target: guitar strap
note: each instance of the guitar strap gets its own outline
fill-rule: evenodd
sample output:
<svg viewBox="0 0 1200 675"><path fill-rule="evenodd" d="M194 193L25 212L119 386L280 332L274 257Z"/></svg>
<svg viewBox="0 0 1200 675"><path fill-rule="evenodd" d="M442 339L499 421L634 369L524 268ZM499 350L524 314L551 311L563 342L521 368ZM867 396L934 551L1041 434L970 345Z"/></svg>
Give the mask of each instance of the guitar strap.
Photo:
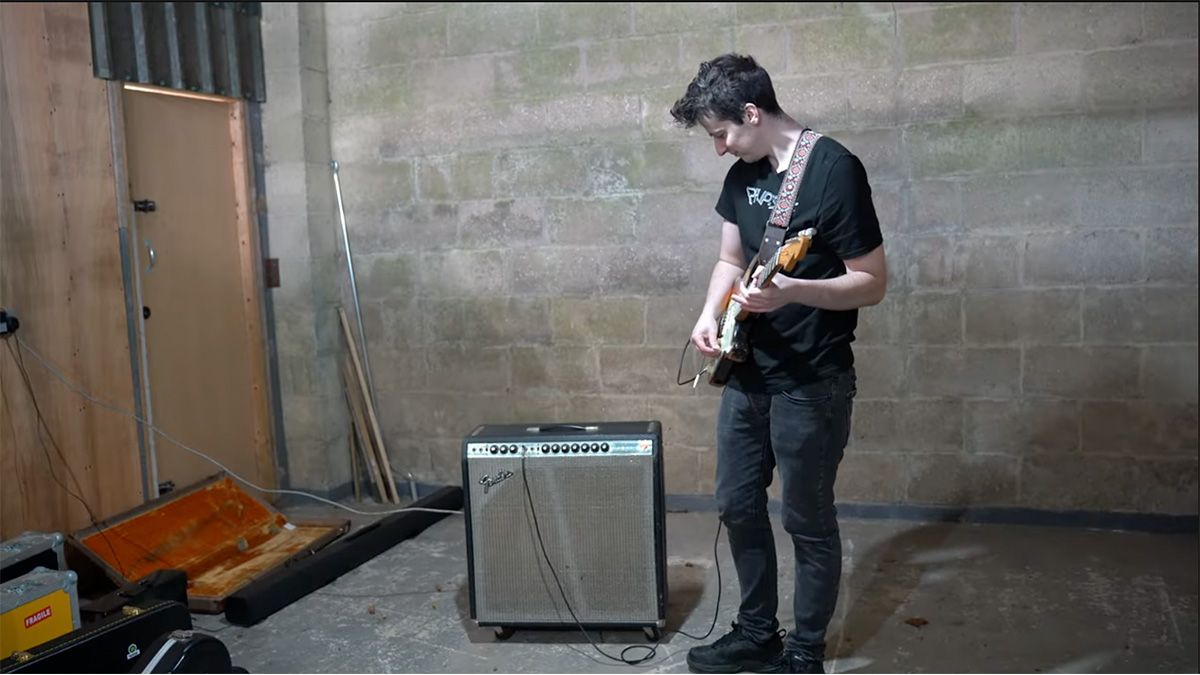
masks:
<svg viewBox="0 0 1200 675"><path fill-rule="evenodd" d="M764 232L763 240L759 247L758 260L769 258L782 244L789 225L799 186L805 174L812 148L822 134L806 128L802 132L792 155L788 170L783 180L775 205Z"/></svg>

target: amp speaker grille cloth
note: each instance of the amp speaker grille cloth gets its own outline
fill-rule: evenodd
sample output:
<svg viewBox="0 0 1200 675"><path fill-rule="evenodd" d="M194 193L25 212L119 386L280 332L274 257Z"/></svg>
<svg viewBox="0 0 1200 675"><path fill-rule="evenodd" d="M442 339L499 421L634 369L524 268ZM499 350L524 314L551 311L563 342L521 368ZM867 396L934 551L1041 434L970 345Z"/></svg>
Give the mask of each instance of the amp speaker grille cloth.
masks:
<svg viewBox="0 0 1200 675"><path fill-rule="evenodd" d="M653 464L651 456L528 457L524 468L545 549L572 610L582 623L654 621L658 618L656 587ZM477 619L490 622L574 623L541 550L525 492L520 457L488 457L468 460ZM484 490L478 478L485 475L496 476L508 470L514 475Z"/></svg>

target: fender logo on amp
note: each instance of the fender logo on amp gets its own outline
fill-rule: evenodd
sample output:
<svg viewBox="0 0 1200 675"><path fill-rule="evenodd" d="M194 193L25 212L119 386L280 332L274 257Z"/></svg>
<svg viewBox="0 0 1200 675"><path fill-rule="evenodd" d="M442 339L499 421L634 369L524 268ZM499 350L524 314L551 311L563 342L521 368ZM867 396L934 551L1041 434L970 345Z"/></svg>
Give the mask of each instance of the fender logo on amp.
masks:
<svg viewBox="0 0 1200 675"><path fill-rule="evenodd" d="M479 479L479 484L484 485L484 493L487 494L490 488L513 476L513 472L505 470L500 470L494 478L486 474Z"/></svg>
<svg viewBox="0 0 1200 675"><path fill-rule="evenodd" d="M24 626L27 629L44 620L51 617L52 613L51 606L47 606L42 609L29 616L24 619Z"/></svg>

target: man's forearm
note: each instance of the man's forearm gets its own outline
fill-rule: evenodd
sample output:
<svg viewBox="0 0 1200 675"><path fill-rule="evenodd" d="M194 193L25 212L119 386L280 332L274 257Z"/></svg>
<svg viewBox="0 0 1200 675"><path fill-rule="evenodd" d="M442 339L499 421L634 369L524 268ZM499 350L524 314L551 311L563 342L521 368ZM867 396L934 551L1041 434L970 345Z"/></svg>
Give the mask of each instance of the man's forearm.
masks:
<svg viewBox="0 0 1200 675"><path fill-rule="evenodd" d="M790 289L790 301L818 308L838 311L855 309L877 304L882 300L886 291L886 280L867 272L859 271L849 271L844 275L829 279L795 279Z"/></svg>
<svg viewBox="0 0 1200 675"><path fill-rule="evenodd" d="M745 271L741 268L720 258L714 266L711 276L703 312L707 315L715 318L724 308L724 300L735 283Z"/></svg>

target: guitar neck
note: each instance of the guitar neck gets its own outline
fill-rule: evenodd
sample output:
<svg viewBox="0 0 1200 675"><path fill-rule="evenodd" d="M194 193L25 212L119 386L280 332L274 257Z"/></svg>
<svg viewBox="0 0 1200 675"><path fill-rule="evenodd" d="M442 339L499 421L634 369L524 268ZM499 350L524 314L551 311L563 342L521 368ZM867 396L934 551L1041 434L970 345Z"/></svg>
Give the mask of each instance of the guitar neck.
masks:
<svg viewBox="0 0 1200 675"><path fill-rule="evenodd" d="M777 274L780 269L779 258L780 249L776 249L774 253L766 263L758 266L758 275L750 280L756 288L760 288L766 285Z"/></svg>

